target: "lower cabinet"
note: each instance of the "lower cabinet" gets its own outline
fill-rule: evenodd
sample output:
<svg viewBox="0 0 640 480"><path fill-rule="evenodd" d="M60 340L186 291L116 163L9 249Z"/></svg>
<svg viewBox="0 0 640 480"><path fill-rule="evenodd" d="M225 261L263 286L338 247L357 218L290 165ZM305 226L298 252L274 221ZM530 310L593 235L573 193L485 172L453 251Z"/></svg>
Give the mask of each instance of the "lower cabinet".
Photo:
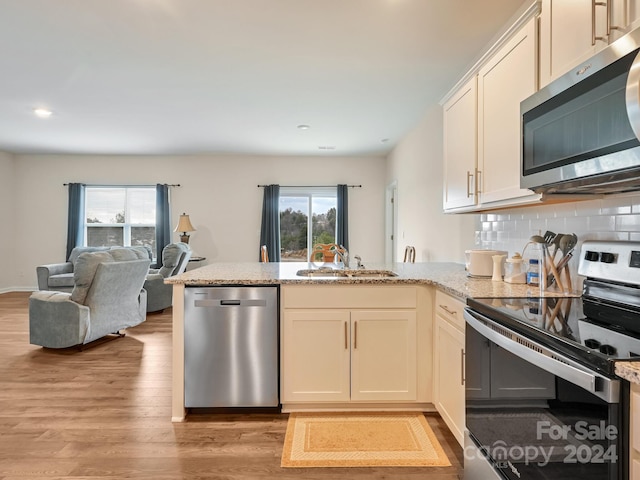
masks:
<svg viewBox="0 0 640 480"><path fill-rule="evenodd" d="M417 401L416 381L417 377L416 350L416 311L355 311L351 312L351 399L357 401Z"/></svg>
<svg viewBox="0 0 640 480"><path fill-rule="evenodd" d="M350 361L350 315L349 311L333 310L285 310L283 318L283 396L283 402L316 401L349 401L351 388Z"/></svg>
<svg viewBox="0 0 640 480"><path fill-rule="evenodd" d="M461 446L464 441L465 419L465 325L463 314L465 305L462 301L440 291L437 291L435 297L434 367L434 402L437 410Z"/></svg>
<svg viewBox="0 0 640 480"><path fill-rule="evenodd" d="M294 404L321 404L329 408L340 404L425 403L430 401L431 367L430 341L431 331L430 311L422 318L418 312L417 288L413 287L366 287L349 285L342 287L282 287L281 402L285 408L298 408ZM419 345L424 346L424 351L419 352Z"/></svg>
<svg viewBox="0 0 640 480"><path fill-rule="evenodd" d="M284 401L296 402L303 401L417 401L416 378L416 312L399 310L379 311L355 310L284 310L284 342L286 346L283 357L285 368L283 373L284 391Z"/></svg>
<svg viewBox="0 0 640 480"><path fill-rule="evenodd" d="M461 445L463 444L465 417L465 395L464 372L465 337L463 332L455 327L441 316L436 315L435 322L435 349L436 355L434 364L435 370L435 404L436 408L451 431Z"/></svg>

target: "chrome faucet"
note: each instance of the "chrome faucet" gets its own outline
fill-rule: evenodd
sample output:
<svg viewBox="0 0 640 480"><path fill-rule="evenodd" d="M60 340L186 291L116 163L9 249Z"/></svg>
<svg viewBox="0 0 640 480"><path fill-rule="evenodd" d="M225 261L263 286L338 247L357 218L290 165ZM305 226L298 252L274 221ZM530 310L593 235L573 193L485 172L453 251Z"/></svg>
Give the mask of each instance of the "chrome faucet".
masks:
<svg viewBox="0 0 640 480"><path fill-rule="evenodd" d="M335 248L335 253L343 264L344 268L350 268L349 263L349 254L347 250L344 246L340 245L340 248Z"/></svg>
<svg viewBox="0 0 640 480"><path fill-rule="evenodd" d="M359 255L354 256L354 257L357 263L357 269L364 269L365 267L361 262L363 261Z"/></svg>

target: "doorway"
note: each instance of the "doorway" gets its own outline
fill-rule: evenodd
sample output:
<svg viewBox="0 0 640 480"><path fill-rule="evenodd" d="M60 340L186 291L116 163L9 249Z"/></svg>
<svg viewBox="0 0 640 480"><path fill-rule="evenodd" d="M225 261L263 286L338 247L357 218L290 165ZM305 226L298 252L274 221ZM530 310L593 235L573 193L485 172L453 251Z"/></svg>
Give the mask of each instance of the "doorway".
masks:
<svg viewBox="0 0 640 480"><path fill-rule="evenodd" d="M386 187L385 210L385 263L395 263L397 254L396 244L397 234L397 181L394 181Z"/></svg>

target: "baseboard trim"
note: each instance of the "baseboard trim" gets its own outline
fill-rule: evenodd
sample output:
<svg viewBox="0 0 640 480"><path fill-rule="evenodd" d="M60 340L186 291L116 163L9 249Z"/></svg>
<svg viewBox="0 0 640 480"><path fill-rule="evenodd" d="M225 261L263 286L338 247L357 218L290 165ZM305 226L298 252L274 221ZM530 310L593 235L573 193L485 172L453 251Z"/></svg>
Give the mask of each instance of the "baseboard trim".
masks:
<svg viewBox="0 0 640 480"><path fill-rule="evenodd" d="M401 403L397 404L389 403L365 404L344 403L340 404L333 404L311 403L304 404L300 403L290 403L282 405L282 413L305 412L365 412L369 411L385 412L404 411L435 412L436 410L432 403Z"/></svg>

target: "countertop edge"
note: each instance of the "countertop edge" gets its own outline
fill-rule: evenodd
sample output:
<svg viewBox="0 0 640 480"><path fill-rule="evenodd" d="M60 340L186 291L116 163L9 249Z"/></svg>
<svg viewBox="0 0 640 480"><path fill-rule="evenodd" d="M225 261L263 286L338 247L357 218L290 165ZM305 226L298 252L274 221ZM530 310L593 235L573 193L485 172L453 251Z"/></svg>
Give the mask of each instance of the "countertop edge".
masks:
<svg viewBox="0 0 640 480"><path fill-rule="evenodd" d="M616 362L615 369L615 373L620 377L625 380L635 384L640 385L640 362L622 361L620 362Z"/></svg>

